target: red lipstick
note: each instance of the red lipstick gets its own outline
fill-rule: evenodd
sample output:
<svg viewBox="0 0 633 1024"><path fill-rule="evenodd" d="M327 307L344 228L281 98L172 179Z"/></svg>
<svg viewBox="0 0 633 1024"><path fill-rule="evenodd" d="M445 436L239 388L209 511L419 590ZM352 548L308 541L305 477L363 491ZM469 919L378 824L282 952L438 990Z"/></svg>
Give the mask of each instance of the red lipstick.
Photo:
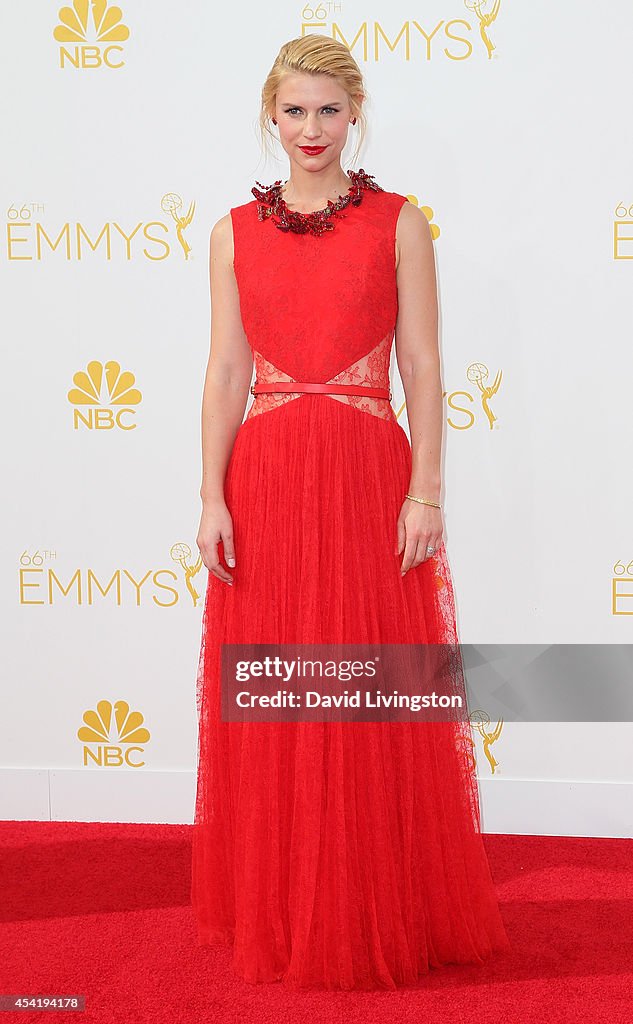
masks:
<svg viewBox="0 0 633 1024"><path fill-rule="evenodd" d="M309 155L317 155L323 152L327 147L325 146L300 146L301 151Z"/></svg>

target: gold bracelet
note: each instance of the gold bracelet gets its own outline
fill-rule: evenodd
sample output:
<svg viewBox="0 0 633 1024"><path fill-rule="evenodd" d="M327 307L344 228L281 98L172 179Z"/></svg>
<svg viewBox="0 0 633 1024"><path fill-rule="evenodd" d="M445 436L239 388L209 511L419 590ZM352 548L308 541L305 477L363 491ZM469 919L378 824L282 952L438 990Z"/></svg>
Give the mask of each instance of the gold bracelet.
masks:
<svg viewBox="0 0 633 1024"><path fill-rule="evenodd" d="M423 498L419 498L409 494L406 494L406 498L425 504L438 508L441 508L441 505L439 503Z"/></svg>

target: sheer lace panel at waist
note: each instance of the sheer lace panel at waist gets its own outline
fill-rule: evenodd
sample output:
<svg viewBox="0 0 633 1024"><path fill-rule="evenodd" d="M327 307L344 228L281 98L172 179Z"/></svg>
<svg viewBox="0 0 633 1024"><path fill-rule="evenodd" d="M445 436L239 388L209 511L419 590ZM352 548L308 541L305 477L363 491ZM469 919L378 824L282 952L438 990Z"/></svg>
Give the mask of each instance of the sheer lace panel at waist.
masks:
<svg viewBox="0 0 633 1024"><path fill-rule="evenodd" d="M389 370L393 330L367 354L326 382L361 387L376 387L389 388ZM343 402L362 411L387 420L397 420L389 399L352 394L347 395L323 394L317 396L318 400ZM305 397L306 392L271 392L256 395L247 415L246 419L273 410L289 401ZM296 380L267 360L261 353L254 351L256 383L289 382Z"/></svg>

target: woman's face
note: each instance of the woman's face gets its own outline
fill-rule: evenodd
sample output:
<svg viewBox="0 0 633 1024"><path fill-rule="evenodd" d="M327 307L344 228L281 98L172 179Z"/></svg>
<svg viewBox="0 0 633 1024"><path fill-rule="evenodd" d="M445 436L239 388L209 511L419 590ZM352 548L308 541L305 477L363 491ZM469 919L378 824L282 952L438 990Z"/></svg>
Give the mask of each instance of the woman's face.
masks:
<svg viewBox="0 0 633 1024"><path fill-rule="evenodd" d="M348 93L330 75L293 73L285 76L277 92L275 110L281 144L291 160L308 170L319 170L338 160L346 144L351 115ZM306 151L306 147L315 148L314 154Z"/></svg>

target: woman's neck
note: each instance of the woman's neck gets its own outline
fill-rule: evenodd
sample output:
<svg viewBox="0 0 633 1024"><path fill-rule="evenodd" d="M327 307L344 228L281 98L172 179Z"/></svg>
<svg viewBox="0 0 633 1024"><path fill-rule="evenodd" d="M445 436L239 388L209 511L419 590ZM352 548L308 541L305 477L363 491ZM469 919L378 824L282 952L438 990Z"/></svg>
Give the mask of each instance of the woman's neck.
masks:
<svg viewBox="0 0 633 1024"><path fill-rule="evenodd" d="M300 168L291 169L290 177L282 187L281 194L287 206L293 208L307 206L312 210L321 209L337 199L339 195L343 195L350 189L352 182L339 165L330 173L307 172Z"/></svg>

